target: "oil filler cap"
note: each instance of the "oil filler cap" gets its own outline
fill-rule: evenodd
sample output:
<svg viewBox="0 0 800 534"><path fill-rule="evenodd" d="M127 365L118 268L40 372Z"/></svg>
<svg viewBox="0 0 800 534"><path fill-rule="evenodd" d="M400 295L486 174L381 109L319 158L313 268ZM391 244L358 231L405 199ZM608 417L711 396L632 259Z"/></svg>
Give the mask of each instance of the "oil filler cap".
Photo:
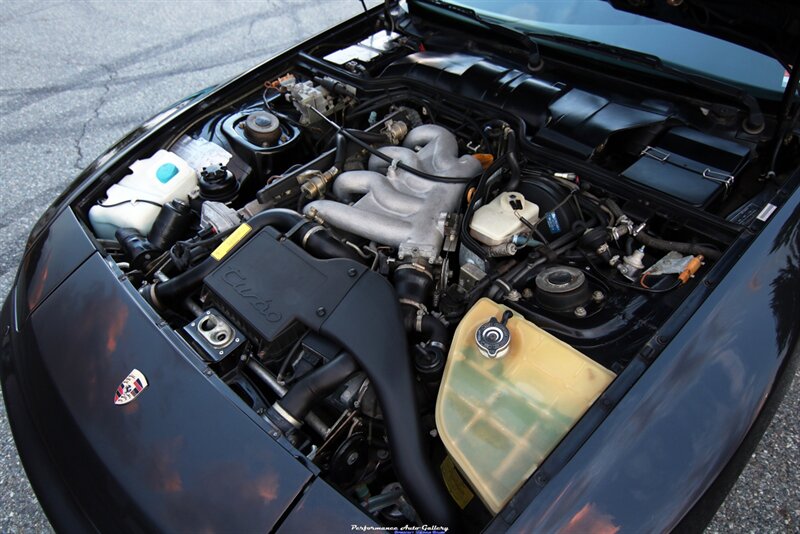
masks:
<svg viewBox="0 0 800 534"><path fill-rule="evenodd" d="M494 317L491 317L488 322L481 325L476 332L475 337L478 348L485 357L492 359L502 358L507 353L511 340L511 335L506 325L508 321L514 314L510 311L505 311L500 322Z"/></svg>

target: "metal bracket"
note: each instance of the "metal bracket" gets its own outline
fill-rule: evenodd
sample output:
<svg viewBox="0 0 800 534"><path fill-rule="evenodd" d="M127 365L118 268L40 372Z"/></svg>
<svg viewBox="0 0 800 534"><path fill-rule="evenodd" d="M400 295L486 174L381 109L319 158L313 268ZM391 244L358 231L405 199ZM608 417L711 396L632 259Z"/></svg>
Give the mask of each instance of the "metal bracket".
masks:
<svg viewBox="0 0 800 534"><path fill-rule="evenodd" d="M670 153L658 148L650 146L647 146L641 153L640 155L649 157L656 160L660 162L666 162L671 155Z"/></svg>
<svg viewBox="0 0 800 534"><path fill-rule="evenodd" d="M733 183L735 179L735 176L721 171L717 171L706 167L702 174L703 177L709 180L724 184L726 188L726 190L730 188Z"/></svg>

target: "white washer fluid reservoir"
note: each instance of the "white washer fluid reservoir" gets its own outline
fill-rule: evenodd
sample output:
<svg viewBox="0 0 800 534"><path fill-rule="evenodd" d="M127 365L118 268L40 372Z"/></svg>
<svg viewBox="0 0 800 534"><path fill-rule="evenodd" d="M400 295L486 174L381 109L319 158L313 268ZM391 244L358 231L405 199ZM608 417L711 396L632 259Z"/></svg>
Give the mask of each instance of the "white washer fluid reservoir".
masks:
<svg viewBox="0 0 800 534"><path fill-rule="evenodd" d="M160 210L160 206L174 199L188 200L189 193L197 187L197 175L193 168L184 160L175 154L165 150L159 150L150 158L138 160L130 166L131 173L109 188L106 193L106 199L91 208L89 212L89 219L97 237L104 239L114 239L114 233L119 228L134 228L144 235L148 233Z"/></svg>

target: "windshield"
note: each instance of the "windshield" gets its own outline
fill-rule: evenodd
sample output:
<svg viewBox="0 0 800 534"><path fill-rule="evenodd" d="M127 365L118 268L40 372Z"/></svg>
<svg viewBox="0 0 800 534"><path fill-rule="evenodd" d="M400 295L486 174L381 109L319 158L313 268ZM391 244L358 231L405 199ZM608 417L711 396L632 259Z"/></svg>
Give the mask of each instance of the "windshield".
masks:
<svg viewBox="0 0 800 534"><path fill-rule="evenodd" d="M468 0L451 3L471 8L481 16L530 32L553 33L611 45L658 56L665 63L676 68L736 84L760 96L774 97L784 89L789 76L777 60L740 46L687 29L617 10L603 0L536 0L530 1Z"/></svg>

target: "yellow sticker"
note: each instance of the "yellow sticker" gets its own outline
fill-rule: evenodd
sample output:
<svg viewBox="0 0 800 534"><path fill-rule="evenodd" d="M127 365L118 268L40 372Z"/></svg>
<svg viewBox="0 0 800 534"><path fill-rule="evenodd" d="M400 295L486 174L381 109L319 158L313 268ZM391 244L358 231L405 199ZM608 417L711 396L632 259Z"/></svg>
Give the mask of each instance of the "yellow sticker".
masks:
<svg viewBox="0 0 800 534"><path fill-rule="evenodd" d="M451 457L447 456L441 464L441 470L445 484L449 492L459 507L463 509L469 504L474 497L473 493L467 485L458 471Z"/></svg>
<svg viewBox="0 0 800 534"><path fill-rule="evenodd" d="M219 261L229 253L252 229L248 224L243 223L212 252L211 257L218 261Z"/></svg>

